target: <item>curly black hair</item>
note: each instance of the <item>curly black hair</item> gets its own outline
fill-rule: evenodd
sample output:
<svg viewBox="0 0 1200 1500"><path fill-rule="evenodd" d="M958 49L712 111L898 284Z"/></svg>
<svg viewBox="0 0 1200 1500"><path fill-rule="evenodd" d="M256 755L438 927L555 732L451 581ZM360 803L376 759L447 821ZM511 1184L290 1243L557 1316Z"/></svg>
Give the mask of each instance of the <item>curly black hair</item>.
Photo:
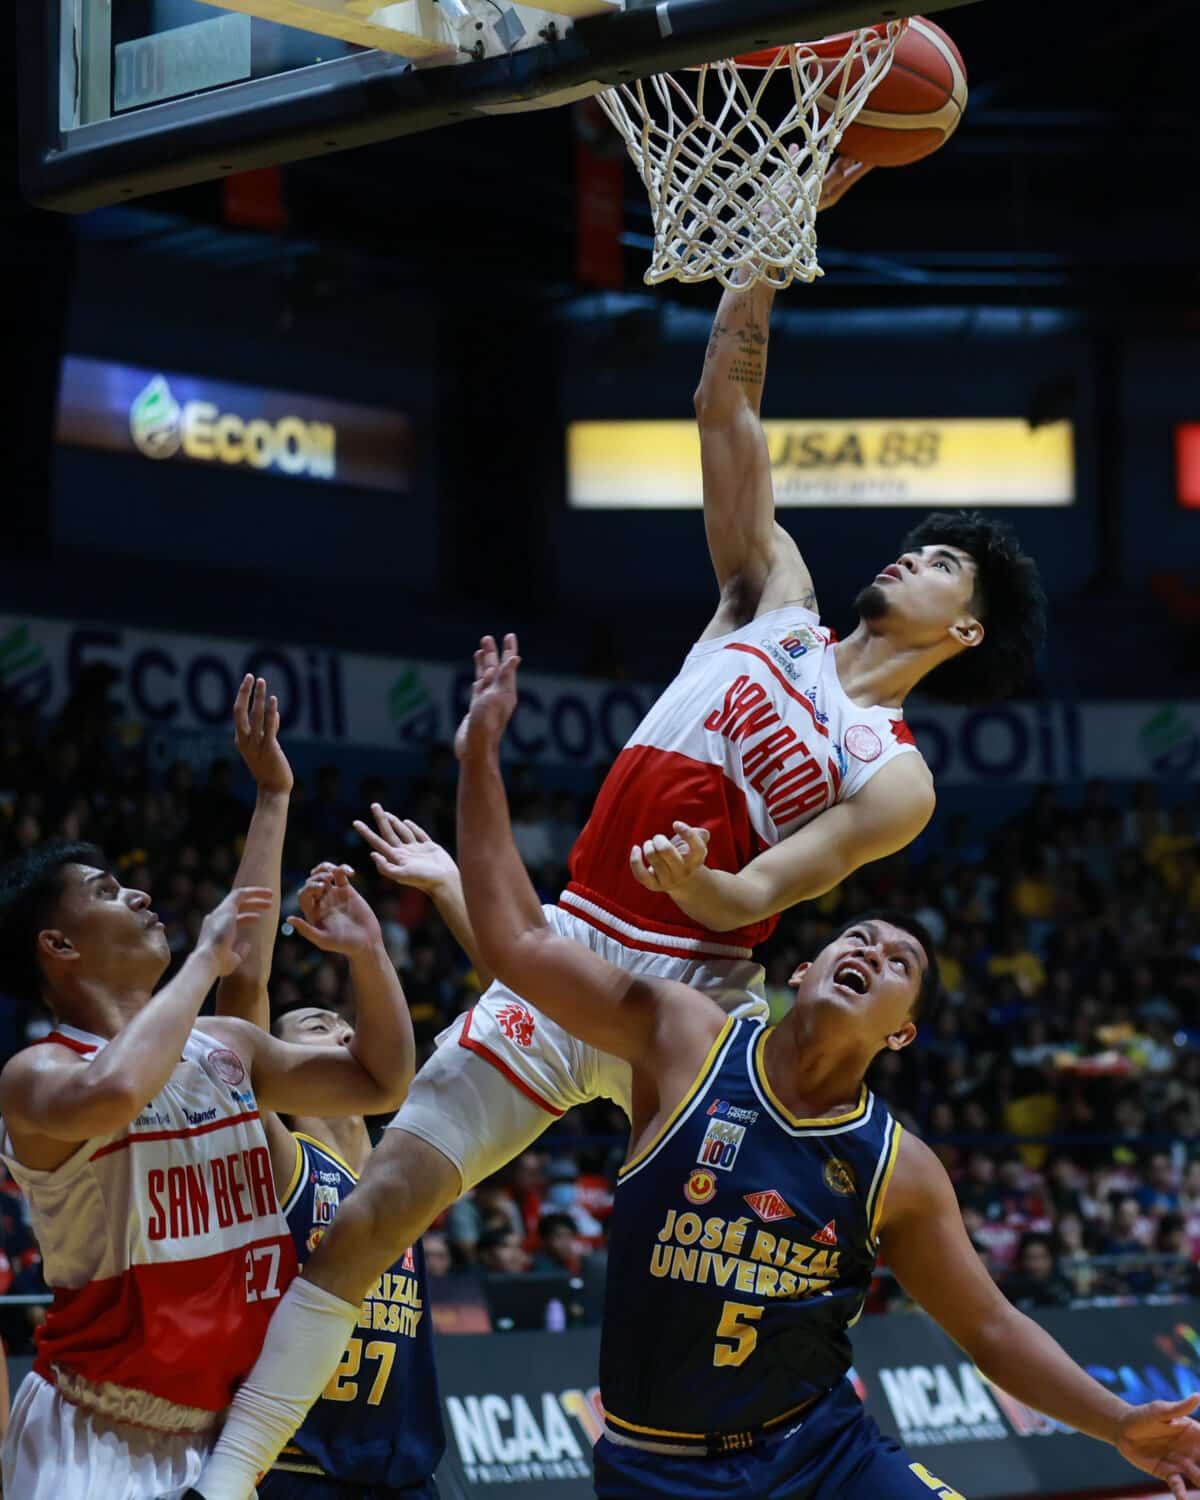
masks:
<svg viewBox="0 0 1200 1500"><path fill-rule="evenodd" d="M37 934L51 923L62 892L63 869L70 864L88 865L101 869L109 868L102 850L90 843L61 840L47 842L13 859L0 868L0 992L30 1004L38 1000L43 990L42 974L37 959Z"/></svg>
<svg viewBox="0 0 1200 1500"><path fill-rule="evenodd" d="M968 553L976 563L977 579L972 606L985 631L982 643L937 667L921 681L920 690L931 697L949 703L966 705L996 702L1014 694L1029 678L1046 630L1046 599L1036 562L1022 551L1013 529L978 512L933 512L906 536L901 546L905 551L934 546L952 546Z"/></svg>

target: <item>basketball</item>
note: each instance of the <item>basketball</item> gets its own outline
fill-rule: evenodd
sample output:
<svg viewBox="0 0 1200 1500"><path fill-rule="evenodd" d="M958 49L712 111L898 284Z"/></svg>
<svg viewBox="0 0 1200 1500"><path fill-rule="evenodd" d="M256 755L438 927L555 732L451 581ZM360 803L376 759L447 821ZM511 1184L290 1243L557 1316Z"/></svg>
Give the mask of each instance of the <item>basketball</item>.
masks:
<svg viewBox="0 0 1200 1500"><path fill-rule="evenodd" d="M865 106L843 135L840 151L850 157L875 166L898 166L915 162L939 149L955 131L965 109L968 95L966 69L959 49L943 29L924 17L914 17L899 43L890 71L869 96ZM822 94L816 103L823 116L833 107L834 100ZM836 37L813 48L821 54Z"/></svg>

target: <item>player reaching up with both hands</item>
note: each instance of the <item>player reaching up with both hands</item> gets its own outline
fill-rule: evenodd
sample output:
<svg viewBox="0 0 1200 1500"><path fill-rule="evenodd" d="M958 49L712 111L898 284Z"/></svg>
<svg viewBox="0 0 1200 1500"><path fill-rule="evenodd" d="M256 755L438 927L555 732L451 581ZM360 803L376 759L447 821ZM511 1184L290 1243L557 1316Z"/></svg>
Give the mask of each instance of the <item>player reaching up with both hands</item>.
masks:
<svg viewBox="0 0 1200 1500"><path fill-rule="evenodd" d="M260 1109L328 1115L374 1113L397 1107L412 1075L412 1033L397 984L358 984L359 1026L346 1045L290 1045L233 1016L197 1019L205 996L258 952L270 953L278 895L268 882L240 884L205 920L192 953L169 983L156 990L172 956L147 892L124 887L93 845L58 843L33 850L0 870L0 985L6 993L50 1008L55 1030L11 1059L0 1074L1 1152L29 1205L54 1303L39 1330L34 1369L19 1388L3 1453L4 1493L26 1500L102 1497L106 1500L151 1500L178 1495L198 1474L229 1398L258 1353L265 1326L297 1268L291 1235L280 1211ZM327 947L336 876L311 881L301 901L309 939ZM286 817L287 788L260 781L256 840ZM239 700L248 727L275 722L260 681L252 710L249 678Z"/></svg>
<svg viewBox="0 0 1200 1500"><path fill-rule="evenodd" d="M903 720L903 701L916 686L955 702L992 701L1015 691L1029 674L1043 632L1044 602L1036 568L1006 528L981 516L943 513L926 518L858 594L858 628L841 644L820 621L813 581L793 537L776 522L770 464L760 416L773 292L762 284L722 296L695 401L702 446L705 527L719 591L717 610L676 677L619 754L570 859L570 884L546 914L551 926L629 972L673 979L700 989L731 1015L765 1015L761 968L753 957L784 909L827 892L860 866L905 848L925 827L935 806L932 778ZM247 1478L263 1467L326 1383L366 1291L394 1257L463 1192L504 1166L572 1106L606 1096L630 1113L631 1074L626 1061L576 1038L500 981L443 1035L369 1164L358 1188L305 1268L306 1295L328 1294L320 1312L285 1301L276 1321L283 1351L289 1338L324 1339L329 1363L266 1362L248 1380L201 1490L208 1500L243 1500ZM473 958L479 960L455 872L439 865L427 887ZM364 829L381 867L412 865L418 855L389 814L376 809L377 831Z"/></svg>

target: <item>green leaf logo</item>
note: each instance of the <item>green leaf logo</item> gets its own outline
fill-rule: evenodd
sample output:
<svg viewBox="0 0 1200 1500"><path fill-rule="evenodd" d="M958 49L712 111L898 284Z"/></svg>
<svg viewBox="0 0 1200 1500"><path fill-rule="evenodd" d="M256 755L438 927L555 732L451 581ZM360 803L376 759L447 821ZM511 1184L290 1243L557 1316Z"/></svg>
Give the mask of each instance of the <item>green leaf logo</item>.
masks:
<svg viewBox="0 0 1200 1500"><path fill-rule="evenodd" d="M388 696L388 711L393 722L398 723L407 718L418 709L424 707L430 700L430 693L416 670L410 667L392 684Z"/></svg>
<svg viewBox="0 0 1200 1500"><path fill-rule="evenodd" d="M44 654L41 646L31 641L28 625L22 623L0 639L0 682L7 686L16 678L42 663Z"/></svg>
<svg viewBox="0 0 1200 1500"><path fill-rule="evenodd" d="M134 400L131 406L129 417L131 436L140 452L151 459L168 459L179 451L182 440L182 410L172 393L165 377L156 374Z"/></svg>
<svg viewBox="0 0 1200 1500"><path fill-rule="evenodd" d="M1193 770L1200 758L1200 737L1194 724L1182 713L1177 705L1166 705L1143 724L1139 733L1140 747L1157 774L1164 776L1186 776Z"/></svg>

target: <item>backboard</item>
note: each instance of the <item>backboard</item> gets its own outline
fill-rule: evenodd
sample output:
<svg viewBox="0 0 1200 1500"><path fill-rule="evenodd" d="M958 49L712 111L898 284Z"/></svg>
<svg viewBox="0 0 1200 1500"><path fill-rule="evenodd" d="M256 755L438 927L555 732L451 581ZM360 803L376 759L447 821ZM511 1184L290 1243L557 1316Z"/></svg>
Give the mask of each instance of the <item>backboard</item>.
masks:
<svg viewBox="0 0 1200 1500"><path fill-rule="evenodd" d="M634 78L907 14L910 5L860 0L543 0L536 6L497 0L220 0L24 0L17 6L23 187L40 206L77 212L252 168L343 150L480 116L561 105ZM923 13L943 11L975 0L923 0Z"/></svg>

